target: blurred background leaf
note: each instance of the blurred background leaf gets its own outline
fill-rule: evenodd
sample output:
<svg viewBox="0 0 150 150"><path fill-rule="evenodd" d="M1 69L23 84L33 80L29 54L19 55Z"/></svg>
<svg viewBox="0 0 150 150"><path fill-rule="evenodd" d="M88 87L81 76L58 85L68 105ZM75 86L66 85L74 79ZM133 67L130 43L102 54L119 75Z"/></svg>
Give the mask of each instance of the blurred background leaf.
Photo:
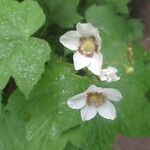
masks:
<svg viewBox="0 0 150 150"><path fill-rule="evenodd" d="M82 16L77 13L77 8L79 1L79 0L48 0L36 0L39 2L43 9L47 17L47 23L50 24L57 24L64 28L73 27L73 25L82 20L83 19Z"/></svg>

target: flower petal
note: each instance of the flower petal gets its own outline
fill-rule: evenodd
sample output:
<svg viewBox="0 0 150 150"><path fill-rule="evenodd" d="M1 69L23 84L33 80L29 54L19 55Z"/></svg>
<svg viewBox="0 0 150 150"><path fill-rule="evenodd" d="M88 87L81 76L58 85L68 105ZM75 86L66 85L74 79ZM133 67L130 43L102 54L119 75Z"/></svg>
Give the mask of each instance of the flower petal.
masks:
<svg viewBox="0 0 150 150"><path fill-rule="evenodd" d="M84 106L81 110L81 118L83 121L87 121L93 118L94 118L97 113L97 109L93 106L85 105L87 106Z"/></svg>
<svg viewBox="0 0 150 150"><path fill-rule="evenodd" d="M88 68L92 73L96 75L100 75L102 66L103 58L102 54L100 53L96 54L95 52L92 58L92 60L88 67Z"/></svg>
<svg viewBox="0 0 150 150"><path fill-rule="evenodd" d="M81 109L84 105L85 107L86 101L86 94L84 93L82 93L77 95L73 97L72 97L69 99L67 101L68 106L73 109Z"/></svg>
<svg viewBox="0 0 150 150"><path fill-rule="evenodd" d="M111 66L108 66L106 70L109 70L111 74L112 73L117 73L117 69Z"/></svg>
<svg viewBox="0 0 150 150"><path fill-rule="evenodd" d="M98 46L98 50L99 52L102 46L102 42L101 38L99 34L99 32L97 28L95 28L93 32L94 32L94 36L96 39Z"/></svg>
<svg viewBox="0 0 150 150"><path fill-rule="evenodd" d="M79 44L80 34L76 31L69 31L65 33L65 34L60 37L60 41L63 45L69 49L73 50L77 50L79 46Z"/></svg>
<svg viewBox="0 0 150 150"><path fill-rule="evenodd" d="M101 70L101 74L99 76L101 80L101 81L105 81L110 82L116 81L120 79L120 77L118 77L116 73L117 73L117 69L113 67L109 66L107 69L103 69Z"/></svg>
<svg viewBox="0 0 150 150"><path fill-rule="evenodd" d="M87 92L97 92L101 93L103 91L100 89L103 89L94 85L90 85L87 90Z"/></svg>
<svg viewBox="0 0 150 150"><path fill-rule="evenodd" d="M108 99L114 101L120 101L123 97L120 91L117 90L112 88L103 88L102 93L103 91L103 93L107 98Z"/></svg>
<svg viewBox="0 0 150 150"><path fill-rule="evenodd" d="M119 78L116 74L112 74L111 76L110 74L111 82L113 81L117 81L120 80L120 76Z"/></svg>
<svg viewBox="0 0 150 150"><path fill-rule="evenodd" d="M107 80L107 76L103 73L101 73L100 76L99 76L101 81L106 81Z"/></svg>
<svg viewBox="0 0 150 150"><path fill-rule="evenodd" d="M92 24L88 23L77 23L76 28L77 30L81 35L82 36L86 37L89 36L93 35L93 30L95 29Z"/></svg>
<svg viewBox="0 0 150 150"><path fill-rule="evenodd" d="M92 60L90 57L87 57L83 55L78 52L77 52L73 55L74 67L75 65L75 70L79 70L83 68L88 66Z"/></svg>
<svg viewBox="0 0 150 150"><path fill-rule="evenodd" d="M107 100L106 103L102 104L99 108L98 106L98 111L99 115L100 115L105 118L108 119L114 120L116 117L116 110L113 104Z"/></svg>
<svg viewBox="0 0 150 150"><path fill-rule="evenodd" d="M115 81L115 78L114 80L112 75L112 77L110 76L108 76L106 81L110 83L113 81Z"/></svg>
<svg viewBox="0 0 150 150"><path fill-rule="evenodd" d="M95 37L98 45L98 50L102 49L101 48L101 38L100 38L98 29L93 26L92 24L88 23L78 23L76 26L77 31L81 34L80 35L84 37L93 36Z"/></svg>

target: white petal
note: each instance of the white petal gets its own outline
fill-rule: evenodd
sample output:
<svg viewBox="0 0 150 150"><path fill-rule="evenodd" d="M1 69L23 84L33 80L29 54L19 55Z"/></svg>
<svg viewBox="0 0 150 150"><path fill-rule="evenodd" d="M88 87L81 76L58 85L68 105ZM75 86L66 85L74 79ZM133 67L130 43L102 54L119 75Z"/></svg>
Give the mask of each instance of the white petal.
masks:
<svg viewBox="0 0 150 150"><path fill-rule="evenodd" d="M96 39L98 46L98 50L102 49L101 48L101 38L100 38L98 29L93 26L92 24L88 23L78 23L76 26L77 31L81 34L80 35L84 36L82 37L94 36Z"/></svg>
<svg viewBox="0 0 150 150"><path fill-rule="evenodd" d="M121 78L116 75L114 79L114 81L116 81L121 80L119 79Z"/></svg>
<svg viewBox="0 0 150 150"><path fill-rule="evenodd" d="M81 35L82 36L86 37L89 36L93 35L93 30L95 29L92 24L88 23L77 23L76 28L77 30Z"/></svg>
<svg viewBox="0 0 150 150"><path fill-rule="evenodd" d="M121 92L118 91L118 90L111 88L103 88L102 90L103 94L107 97L107 99L114 101L119 101L123 98Z"/></svg>
<svg viewBox="0 0 150 150"><path fill-rule="evenodd" d="M120 79L121 78L116 75L117 71L117 69L113 67L110 66L106 69L102 69L101 74L99 76L101 80L101 81L105 81L110 82L116 81Z"/></svg>
<svg viewBox="0 0 150 150"><path fill-rule="evenodd" d="M100 80L102 81L106 81L107 80L107 76L102 72L101 73L99 76Z"/></svg>
<svg viewBox="0 0 150 150"><path fill-rule="evenodd" d="M69 49L73 50L77 50L79 46L79 44L80 34L76 31L69 31L65 33L65 34L60 37L60 41L63 45Z"/></svg>
<svg viewBox="0 0 150 150"><path fill-rule="evenodd" d="M99 32L97 28L95 28L93 32L94 32L94 36L96 39L98 46L98 50L99 52L102 46L102 42L101 38L99 34Z"/></svg>
<svg viewBox="0 0 150 150"><path fill-rule="evenodd" d="M67 100L67 103L70 108L75 109L81 109L84 105L85 107L86 101L86 94L84 93L80 93L82 94L79 94Z"/></svg>
<svg viewBox="0 0 150 150"><path fill-rule="evenodd" d="M109 83L115 80L110 76L107 76L107 82L109 82Z"/></svg>
<svg viewBox="0 0 150 150"><path fill-rule="evenodd" d="M97 92L101 93L103 91L100 89L103 89L94 85L90 85L87 90L87 92Z"/></svg>
<svg viewBox="0 0 150 150"><path fill-rule="evenodd" d="M98 111L99 115L100 115L105 118L108 119L114 120L116 117L116 110L113 104L107 100L106 103L102 104L99 108L98 106Z"/></svg>
<svg viewBox="0 0 150 150"><path fill-rule="evenodd" d="M112 80L112 81L116 81L120 80L120 76L119 78L116 74L114 74L110 75L110 76Z"/></svg>
<svg viewBox="0 0 150 150"><path fill-rule="evenodd" d="M110 72L115 73L117 73L117 69L111 66L107 66L109 67L107 68Z"/></svg>
<svg viewBox="0 0 150 150"><path fill-rule="evenodd" d="M84 106L81 110L81 118L83 121L87 121L93 118L94 118L97 113L97 109L93 106L85 105L87 106Z"/></svg>
<svg viewBox="0 0 150 150"><path fill-rule="evenodd" d="M75 70L79 70L83 68L88 66L92 60L92 58L88 57L87 57L83 55L78 52L77 52L73 55L74 67L75 65Z"/></svg>
<svg viewBox="0 0 150 150"><path fill-rule="evenodd" d="M100 75L102 66L103 58L102 54L100 53L96 54L95 52L92 58L92 60L89 66L88 67L88 68L92 73L96 75Z"/></svg>

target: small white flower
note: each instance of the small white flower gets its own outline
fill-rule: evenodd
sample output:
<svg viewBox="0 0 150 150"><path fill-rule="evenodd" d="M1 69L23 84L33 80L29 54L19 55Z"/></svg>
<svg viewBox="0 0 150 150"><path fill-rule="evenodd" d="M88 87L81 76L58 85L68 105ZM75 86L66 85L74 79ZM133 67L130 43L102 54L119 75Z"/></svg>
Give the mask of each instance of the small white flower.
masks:
<svg viewBox="0 0 150 150"><path fill-rule="evenodd" d="M117 73L117 69L113 67L110 66L106 69L102 69L101 74L99 76L102 82L103 81L111 82L115 81L120 80L120 76L119 78L116 73Z"/></svg>
<svg viewBox="0 0 150 150"><path fill-rule="evenodd" d="M95 85L91 85L85 92L77 95L71 98L67 101L68 106L73 109L81 109L81 119L84 121L89 120L95 117L97 113L101 116L107 119L109 119L114 120L116 117L116 110L114 106L109 100L116 101L116 102L121 100L122 99L122 95L121 94L118 90L111 88L104 88L96 87Z"/></svg>
<svg viewBox="0 0 150 150"><path fill-rule="evenodd" d="M73 30L71 31L66 32L65 34L60 37L60 42L66 47L71 50L75 51L75 55L74 53L73 58L75 69L75 70L79 70L85 67L87 67L90 71L96 75L99 75L101 71L102 64L103 58L102 54L100 53L101 45L101 39L99 35L98 29L94 27L89 23L78 23L76 26L76 31Z"/></svg>

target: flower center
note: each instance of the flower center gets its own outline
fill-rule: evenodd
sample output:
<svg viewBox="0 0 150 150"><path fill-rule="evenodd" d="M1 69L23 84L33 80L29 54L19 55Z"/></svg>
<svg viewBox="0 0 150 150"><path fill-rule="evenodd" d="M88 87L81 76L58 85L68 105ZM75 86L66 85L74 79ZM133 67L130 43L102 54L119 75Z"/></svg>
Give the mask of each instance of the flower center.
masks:
<svg viewBox="0 0 150 150"><path fill-rule="evenodd" d="M93 53L97 51L98 47L98 46L94 37L92 36L90 37L84 37L80 39L80 43L79 50L80 53L89 57L90 57L94 54Z"/></svg>
<svg viewBox="0 0 150 150"><path fill-rule="evenodd" d="M92 93L88 93L87 96L87 104L89 105L93 105L97 107L101 105L106 101L105 96L101 93L93 92L95 93L90 92Z"/></svg>

